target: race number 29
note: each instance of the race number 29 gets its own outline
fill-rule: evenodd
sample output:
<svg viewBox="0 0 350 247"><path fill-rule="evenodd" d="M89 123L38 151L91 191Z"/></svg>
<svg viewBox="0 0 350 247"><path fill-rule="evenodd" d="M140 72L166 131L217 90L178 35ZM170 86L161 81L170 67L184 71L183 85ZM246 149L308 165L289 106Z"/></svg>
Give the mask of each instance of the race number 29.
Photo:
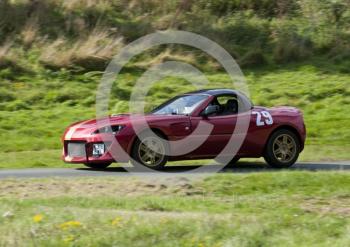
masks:
<svg viewBox="0 0 350 247"><path fill-rule="evenodd" d="M251 113L256 115L256 124L257 126L272 125L273 123L273 119L271 115L268 111L262 111L260 112L254 111Z"/></svg>

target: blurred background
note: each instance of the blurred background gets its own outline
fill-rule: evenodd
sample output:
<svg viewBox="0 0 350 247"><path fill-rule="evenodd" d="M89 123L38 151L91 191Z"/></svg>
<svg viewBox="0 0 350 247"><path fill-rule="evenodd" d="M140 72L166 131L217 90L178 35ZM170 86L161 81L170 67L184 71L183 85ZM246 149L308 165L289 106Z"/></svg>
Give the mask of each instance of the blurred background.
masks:
<svg viewBox="0 0 350 247"><path fill-rule="evenodd" d="M160 30L186 30L208 37L223 47L237 60L247 79L253 103L264 106L287 105L298 107L303 110L308 132L307 146L300 160L350 160L350 110L350 0L166 0L0 0L0 138L2 142L0 167L54 167L65 166L60 160L60 136L71 122L95 117L95 91L104 70L111 58L127 44L147 34ZM217 62L200 51L186 46L168 45L154 48L134 58L123 70L112 90L110 106L111 113L128 112L128 100L133 86L140 75L151 66L164 61L175 60L192 64L204 72L210 81L209 88L233 86L223 69ZM189 83L181 79L168 77L154 84L147 98L148 110L174 95L194 89Z"/></svg>

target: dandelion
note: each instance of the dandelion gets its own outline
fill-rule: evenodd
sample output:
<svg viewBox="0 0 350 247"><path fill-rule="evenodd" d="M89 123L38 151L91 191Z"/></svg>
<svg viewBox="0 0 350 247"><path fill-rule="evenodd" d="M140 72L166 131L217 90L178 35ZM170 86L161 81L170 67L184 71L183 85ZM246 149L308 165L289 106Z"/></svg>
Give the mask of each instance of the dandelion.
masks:
<svg viewBox="0 0 350 247"><path fill-rule="evenodd" d="M120 224L122 220L122 218L121 217L117 217L115 218L114 218L111 224L114 226L116 226Z"/></svg>
<svg viewBox="0 0 350 247"><path fill-rule="evenodd" d="M59 225L59 229L60 227L63 231L64 230L72 228L77 228L82 226L82 223L78 221L69 221L65 222Z"/></svg>
<svg viewBox="0 0 350 247"><path fill-rule="evenodd" d="M33 217L33 221L36 223L38 223L42 221L43 219L43 215L42 214L38 214L34 216Z"/></svg>

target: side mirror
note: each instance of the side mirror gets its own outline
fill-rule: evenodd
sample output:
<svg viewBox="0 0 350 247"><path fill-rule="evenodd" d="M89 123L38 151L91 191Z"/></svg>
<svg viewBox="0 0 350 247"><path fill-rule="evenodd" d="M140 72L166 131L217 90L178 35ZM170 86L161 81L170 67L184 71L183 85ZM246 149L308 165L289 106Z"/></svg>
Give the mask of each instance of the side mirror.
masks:
<svg viewBox="0 0 350 247"><path fill-rule="evenodd" d="M201 115L203 116L207 116L213 114L213 113L217 113L219 110L219 106L215 105L211 105L207 106L204 110Z"/></svg>

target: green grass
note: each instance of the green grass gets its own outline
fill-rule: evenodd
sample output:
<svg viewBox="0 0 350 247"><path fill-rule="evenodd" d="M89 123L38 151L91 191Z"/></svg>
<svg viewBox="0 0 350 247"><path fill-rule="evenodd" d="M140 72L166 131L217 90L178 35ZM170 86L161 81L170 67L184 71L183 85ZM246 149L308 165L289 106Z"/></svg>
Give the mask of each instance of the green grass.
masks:
<svg viewBox="0 0 350 247"><path fill-rule="evenodd" d="M349 233L349 200L350 178L349 173L327 172L268 172L256 174L219 174L211 176L193 176L145 178L97 178L57 179L3 180L0 186L0 212L6 215L0 218L0 245L13 246L24 242L29 246L199 246L330 246L346 246L350 244ZM35 222L34 215L43 216L39 222Z"/></svg>
<svg viewBox="0 0 350 247"><path fill-rule="evenodd" d="M38 151L25 151L13 152L1 153L0 155L2 158L0 162L0 168L6 169L13 168L42 168L65 167L70 167L70 165L65 164L60 158L62 150L40 150ZM80 167L76 165L72 167Z"/></svg>

